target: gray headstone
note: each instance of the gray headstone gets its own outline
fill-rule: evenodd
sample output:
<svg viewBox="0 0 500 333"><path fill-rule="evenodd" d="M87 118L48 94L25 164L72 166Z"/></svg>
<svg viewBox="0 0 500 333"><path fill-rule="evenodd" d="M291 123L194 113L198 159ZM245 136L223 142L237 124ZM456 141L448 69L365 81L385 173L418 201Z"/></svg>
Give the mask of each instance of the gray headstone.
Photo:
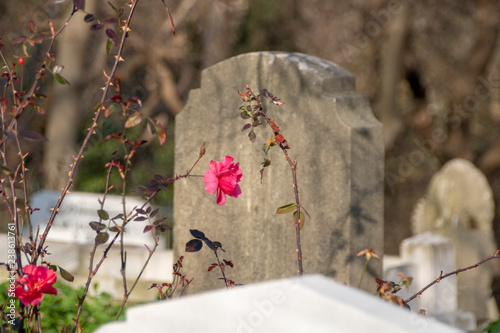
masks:
<svg viewBox="0 0 500 333"><path fill-rule="evenodd" d="M474 264L487 257L494 255L496 248L493 236L492 222L494 215L494 206L492 190L484 174L469 161L457 158L446 163L439 172L433 176L426 194L416 206L413 217L413 226L414 232L419 233L429 231L451 239L455 245L457 268L463 268ZM487 302L491 297L492 265L486 264L477 269L458 275L458 309L473 312L480 322L488 319Z"/></svg>
<svg viewBox="0 0 500 333"><path fill-rule="evenodd" d="M374 118L367 97L355 93L355 77L347 71L331 62L303 54L276 52L260 52L236 56L202 71L201 88L191 91L186 106L176 119L176 141L175 170L178 175L186 173L198 156L199 148L204 141L207 148L206 155L192 173L202 175L207 171L210 160L220 161L227 155L233 156L243 170L242 195L236 199L228 197L225 206L218 206L213 195L206 192L202 178L176 181L174 195L174 256L185 256L183 273L195 279L187 291L192 292L223 287L217 271L207 272L208 266L215 261L213 253L205 247L199 253L185 253L185 243L193 238L188 229L200 229L211 240L220 241L227 252L223 255L236 265L227 271L228 278L242 284L296 275L298 271L295 229L292 222L292 215L275 215L277 207L295 202L290 168L280 150L274 147L270 156L272 164L265 172L262 183L259 172L264 156L261 148L272 135L271 128L263 126L256 128L257 140L253 145L241 129L245 123L240 117L239 107L244 104L238 95L237 90L244 91L246 83L255 91L265 88L286 103L279 107L265 103L264 107L280 128L291 148L288 153L298 162L297 175L301 201L311 216L311 220L307 219L301 233L305 273L319 273L356 286L362 274L364 258L356 257L357 253L365 248L373 248L381 257L383 249L383 173L384 154L382 125ZM362 287L374 291L376 286L372 276L381 276L381 264L372 259Z"/></svg>
<svg viewBox="0 0 500 333"><path fill-rule="evenodd" d="M334 282L323 276L312 275L262 283L225 290L212 291L169 301L158 302L127 309L125 321L106 324L100 327L95 333L124 333L147 332L190 333L200 332L209 333L231 332L242 333L273 333L277 332L300 333L306 332L325 333L358 333L373 332L396 333L458 333L463 331L424 317L359 290Z"/></svg>

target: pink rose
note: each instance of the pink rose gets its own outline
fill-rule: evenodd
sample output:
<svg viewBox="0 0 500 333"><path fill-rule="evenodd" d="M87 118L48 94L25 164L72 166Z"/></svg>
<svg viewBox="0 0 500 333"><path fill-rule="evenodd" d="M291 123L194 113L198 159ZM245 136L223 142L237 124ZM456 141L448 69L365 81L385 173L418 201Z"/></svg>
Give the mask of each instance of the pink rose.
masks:
<svg viewBox="0 0 500 333"><path fill-rule="evenodd" d="M204 174L205 189L211 194L217 192L217 196L216 200L217 204L222 205L226 202L226 194L237 199L241 194L241 189L239 185L242 179L242 171L238 163L231 163L235 159L227 155L221 162L214 161L212 160L209 165L209 170Z"/></svg>
<svg viewBox="0 0 500 333"><path fill-rule="evenodd" d="M16 279L15 297L19 298L23 304L27 306L31 305L35 306L41 303L43 297L43 293L57 295L57 290L52 285L56 282L57 276L53 271L43 266L36 266L31 264L24 267L23 270L24 276Z"/></svg>

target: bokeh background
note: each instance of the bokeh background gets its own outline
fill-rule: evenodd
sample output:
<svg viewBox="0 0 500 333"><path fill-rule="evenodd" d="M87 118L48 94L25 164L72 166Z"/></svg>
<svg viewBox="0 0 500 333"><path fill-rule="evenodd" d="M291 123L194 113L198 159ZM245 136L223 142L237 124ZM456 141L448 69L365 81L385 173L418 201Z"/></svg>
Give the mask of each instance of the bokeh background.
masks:
<svg viewBox="0 0 500 333"><path fill-rule="evenodd" d="M496 0L443 0L439 1L403 0L329 0L165 0L175 22L178 37L173 36L168 16L161 1L141 1L132 24L132 31L126 43L123 64L119 67L124 97L137 96L143 101L142 112L162 122L167 131L167 143L162 146L143 128L136 128L137 133L150 142L135 155L130 189L147 183L155 173L170 177L173 172L173 141L175 117L181 111L191 89L198 87L201 70L229 57L246 52L269 50L302 52L330 60L356 75L358 92L369 96L374 114L385 127L385 253L398 254L400 241L411 236L411 215L416 203L425 193L431 177L447 161L459 156L471 161L486 175L493 190L496 207L500 196L500 65L498 41L500 2ZM72 85L59 85L48 75L40 90L49 97L40 103L46 113L26 113L21 120L25 128L42 133L50 140L46 143L31 142L29 190L60 189L65 181L66 169L91 119L104 82L103 67L107 70L114 59L106 54L105 30L91 31L83 19L86 14L78 12L55 44L56 64L64 66L62 74ZM33 20L40 31L48 31L48 20L52 21L56 30L64 23L72 9L72 1L36 0L0 1L0 35L4 53L11 62L24 55L22 44L9 44L16 36L29 35L28 22ZM104 119L82 163L75 186L75 190L102 192L104 188L105 167L115 147L100 140L117 128L112 119ZM28 45L26 51L32 56L26 60L24 68L25 87L29 87L31 73L39 66L41 53L50 41L46 40L42 44ZM106 1L86 0L86 11L101 20L117 16ZM500 214L497 206L493 229L498 244L500 240ZM157 198L158 205L171 205L172 195L170 191ZM111 0L117 8L126 1ZM206 112L210 112L210 101L206 101ZM10 158L16 159L14 150Z"/></svg>

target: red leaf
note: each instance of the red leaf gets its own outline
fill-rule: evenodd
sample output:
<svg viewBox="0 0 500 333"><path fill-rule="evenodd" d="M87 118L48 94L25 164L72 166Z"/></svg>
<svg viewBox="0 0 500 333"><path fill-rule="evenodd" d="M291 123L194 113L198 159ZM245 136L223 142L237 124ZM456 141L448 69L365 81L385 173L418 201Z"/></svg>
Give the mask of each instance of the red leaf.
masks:
<svg viewBox="0 0 500 333"><path fill-rule="evenodd" d="M269 124L270 124L272 129L275 134L280 132L280 130L278 126L272 121L270 121Z"/></svg>
<svg viewBox="0 0 500 333"><path fill-rule="evenodd" d="M173 32L174 37L176 37L176 33L175 26L173 19L169 11L167 6L165 6L171 25L172 29L172 34Z"/></svg>
<svg viewBox="0 0 500 333"><path fill-rule="evenodd" d="M23 137L29 140L36 141L46 141L47 139L41 134L36 132L28 131L20 131L18 132L19 136Z"/></svg>
<svg viewBox="0 0 500 333"><path fill-rule="evenodd" d="M157 134L160 145L163 145L165 143L166 139L166 132L162 125L158 122L155 125L155 129Z"/></svg>
<svg viewBox="0 0 500 333"><path fill-rule="evenodd" d="M186 246L185 251L188 252L196 252L200 250L202 248L203 244L200 239L193 239L186 243Z"/></svg>
<svg viewBox="0 0 500 333"><path fill-rule="evenodd" d="M106 28L106 34L109 39L116 45L117 45L117 36L116 32L112 29L108 28L107 30Z"/></svg>
<svg viewBox="0 0 500 333"><path fill-rule="evenodd" d="M281 143L286 140L284 138L281 134L277 134L279 135L276 135L276 141L279 143Z"/></svg>
<svg viewBox="0 0 500 333"><path fill-rule="evenodd" d="M16 44L24 42L27 38L24 36L19 36L15 38L11 41L11 44Z"/></svg>
<svg viewBox="0 0 500 333"><path fill-rule="evenodd" d="M35 22L31 20L28 23L28 29L31 33L35 33L37 32L37 28Z"/></svg>
<svg viewBox="0 0 500 333"><path fill-rule="evenodd" d="M102 21L104 25L105 24L109 24L114 23L118 21L116 18L108 18L106 19L105 19Z"/></svg>
<svg viewBox="0 0 500 333"><path fill-rule="evenodd" d="M73 0L74 6L76 11L77 10L85 11L85 0Z"/></svg>
<svg viewBox="0 0 500 333"><path fill-rule="evenodd" d="M117 94L115 95L111 98L112 103L113 102L121 102L122 100L121 96Z"/></svg>
<svg viewBox="0 0 500 333"><path fill-rule="evenodd" d="M45 37L43 33L37 33L33 38L34 42L38 44L42 43Z"/></svg>
<svg viewBox="0 0 500 333"><path fill-rule="evenodd" d="M149 225L147 225L144 229L143 233L145 233L153 229L153 226Z"/></svg>
<svg viewBox="0 0 500 333"><path fill-rule="evenodd" d="M138 97L134 96L133 96L131 97L127 100L127 102L128 104L133 103L137 104L140 108L142 106L142 102Z"/></svg>
<svg viewBox="0 0 500 333"><path fill-rule="evenodd" d="M249 97L250 95L250 91L245 92L247 93L241 93L238 89L238 94L239 94L243 101L247 102L251 99Z"/></svg>
<svg viewBox="0 0 500 333"><path fill-rule="evenodd" d="M93 24L90 28L90 30L99 30L103 28L103 24L97 23L95 24Z"/></svg>

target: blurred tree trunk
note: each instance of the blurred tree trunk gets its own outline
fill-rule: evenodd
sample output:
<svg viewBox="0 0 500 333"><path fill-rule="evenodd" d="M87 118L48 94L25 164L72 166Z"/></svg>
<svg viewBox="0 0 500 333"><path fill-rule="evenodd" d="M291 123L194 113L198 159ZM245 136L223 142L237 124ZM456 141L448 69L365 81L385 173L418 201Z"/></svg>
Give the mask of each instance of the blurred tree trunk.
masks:
<svg viewBox="0 0 500 333"><path fill-rule="evenodd" d="M451 111L448 117L447 132L447 139L443 146L444 159L447 160L456 157L460 157L472 160L474 159L474 151L470 144L470 121L477 106L470 104L474 99L478 101L476 88L480 82L480 76L484 74L493 57L498 36L499 22L499 0L481 0L477 2L476 21L476 40L470 56L462 66L463 70L457 72L455 77L450 80L451 84L449 96L450 100Z"/></svg>
<svg viewBox="0 0 500 333"><path fill-rule="evenodd" d="M394 19L390 21L388 29L388 36L381 48L381 89L380 98L376 107L376 112L379 116L381 121L384 125L384 143L387 150L394 145L394 142L404 128L401 112L398 108L396 102L399 83L402 81L404 52L409 28L409 13L410 4L408 0L401 1L401 12L394 16Z"/></svg>
<svg viewBox="0 0 500 333"><path fill-rule="evenodd" d="M60 190L66 182L69 165L74 162L72 156L76 155L76 145L78 124L82 110L80 108L85 82L82 82L86 75L85 56L89 54L87 48L87 42L91 33L88 23L83 22L83 13L77 12L58 39L56 53L56 64L65 67L61 74L71 85L62 85L54 82L52 104L47 113L47 125L46 136L48 140L45 146L44 161L44 188L49 189ZM86 12L93 12L95 5L95 0L86 0Z"/></svg>
<svg viewBox="0 0 500 333"><path fill-rule="evenodd" d="M201 30L202 46L202 68L206 68L233 55L234 46L237 40L237 36L235 32L237 26L241 23L241 19L248 9L248 1L244 0L233 1L223 0L208 1L201 6L202 13L199 17L199 26Z"/></svg>

